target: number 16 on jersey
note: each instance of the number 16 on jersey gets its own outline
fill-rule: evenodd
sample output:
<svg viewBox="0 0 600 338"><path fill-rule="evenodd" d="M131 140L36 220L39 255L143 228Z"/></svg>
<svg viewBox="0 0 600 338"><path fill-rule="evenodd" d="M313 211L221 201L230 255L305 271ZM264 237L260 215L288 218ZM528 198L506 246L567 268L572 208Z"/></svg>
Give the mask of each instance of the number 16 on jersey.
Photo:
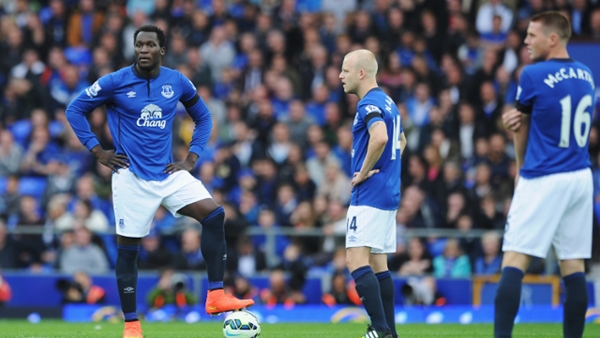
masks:
<svg viewBox="0 0 600 338"><path fill-rule="evenodd" d="M391 160L396 160L401 149L401 123L400 116L396 116L396 117L393 121L393 130L392 145L392 149Z"/></svg>

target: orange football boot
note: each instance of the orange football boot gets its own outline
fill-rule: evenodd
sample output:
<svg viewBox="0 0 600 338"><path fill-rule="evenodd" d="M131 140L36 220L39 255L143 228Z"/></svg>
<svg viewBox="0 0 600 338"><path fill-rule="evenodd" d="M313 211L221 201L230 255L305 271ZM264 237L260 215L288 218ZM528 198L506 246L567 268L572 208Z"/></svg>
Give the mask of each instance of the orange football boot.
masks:
<svg viewBox="0 0 600 338"><path fill-rule="evenodd" d="M230 294L225 294L223 289L217 289L208 292L205 308L207 314L212 315L216 315L225 312L239 310L246 308L253 305L254 301L251 299L239 299Z"/></svg>
<svg viewBox="0 0 600 338"><path fill-rule="evenodd" d="M125 322L125 326L123 336L123 338L143 338L141 325L140 321L134 321L130 322Z"/></svg>

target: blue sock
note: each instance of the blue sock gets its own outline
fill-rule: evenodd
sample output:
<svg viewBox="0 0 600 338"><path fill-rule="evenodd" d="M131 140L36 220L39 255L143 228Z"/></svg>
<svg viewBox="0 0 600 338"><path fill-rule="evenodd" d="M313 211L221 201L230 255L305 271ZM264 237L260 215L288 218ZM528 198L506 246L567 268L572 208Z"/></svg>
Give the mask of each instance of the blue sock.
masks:
<svg viewBox="0 0 600 338"><path fill-rule="evenodd" d="M137 282L138 276L137 261L139 250L139 246L122 245L118 245L118 255L115 268L118 290L122 309L126 322L134 321L138 320L136 309L137 302L136 295Z"/></svg>
<svg viewBox="0 0 600 338"><path fill-rule="evenodd" d="M577 272L563 278L566 296L564 304L563 325L564 338L581 338L584 332L585 320L585 316L588 304L588 298L586 281L584 272Z"/></svg>
<svg viewBox="0 0 600 338"><path fill-rule="evenodd" d="M505 267L502 271L501 277L497 289L495 300L494 334L494 338L508 338L512 337L512 332L515 318L517 314L520 304L522 280L524 273L519 269L512 267Z"/></svg>
<svg viewBox="0 0 600 338"><path fill-rule="evenodd" d="M393 336L396 338L397 334L395 322L395 286L393 280L392 280L390 271L384 271L376 274L375 275L379 281L380 293L384 311L387 324L391 331Z"/></svg>
<svg viewBox="0 0 600 338"><path fill-rule="evenodd" d="M363 266L352 271L351 275L355 281L357 293L358 293L362 301L364 307L370 317L373 328L380 332L387 330L388 328L380 293L379 282L370 266Z"/></svg>
<svg viewBox="0 0 600 338"><path fill-rule="evenodd" d="M220 206L202 220L201 251L206 261L208 280L208 289L211 290L223 288L223 283L227 254L227 245L225 240L224 223L224 209Z"/></svg>

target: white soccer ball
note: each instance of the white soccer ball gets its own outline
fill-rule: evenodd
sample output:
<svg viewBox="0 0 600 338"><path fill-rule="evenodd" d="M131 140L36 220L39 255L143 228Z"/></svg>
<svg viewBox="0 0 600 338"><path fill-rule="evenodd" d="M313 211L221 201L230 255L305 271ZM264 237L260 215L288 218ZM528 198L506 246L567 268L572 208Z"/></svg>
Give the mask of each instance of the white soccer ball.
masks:
<svg viewBox="0 0 600 338"><path fill-rule="evenodd" d="M223 323L223 333L225 337L255 338L260 336L261 330L259 321L257 317L251 313L244 310L233 312L226 317Z"/></svg>

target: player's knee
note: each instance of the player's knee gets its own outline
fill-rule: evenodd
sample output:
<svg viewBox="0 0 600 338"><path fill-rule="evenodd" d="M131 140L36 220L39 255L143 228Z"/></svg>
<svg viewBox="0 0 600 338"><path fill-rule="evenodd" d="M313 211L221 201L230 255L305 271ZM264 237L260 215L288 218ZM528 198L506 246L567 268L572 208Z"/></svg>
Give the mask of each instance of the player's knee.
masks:
<svg viewBox="0 0 600 338"><path fill-rule="evenodd" d="M575 273L581 272L585 272L585 265L583 260L581 259L571 259L567 260L561 260L559 263L561 274L563 277L568 276Z"/></svg>
<svg viewBox="0 0 600 338"><path fill-rule="evenodd" d="M369 255L368 250L366 251L364 250L365 248L350 248L346 250L346 266L350 272L351 272L360 267L369 265Z"/></svg>
<svg viewBox="0 0 600 338"><path fill-rule="evenodd" d="M509 267L520 269L521 271L525 271L528 267L531 260L531 257L525 254L511 251L504 252L502 263L502 268Z"/></svg>

